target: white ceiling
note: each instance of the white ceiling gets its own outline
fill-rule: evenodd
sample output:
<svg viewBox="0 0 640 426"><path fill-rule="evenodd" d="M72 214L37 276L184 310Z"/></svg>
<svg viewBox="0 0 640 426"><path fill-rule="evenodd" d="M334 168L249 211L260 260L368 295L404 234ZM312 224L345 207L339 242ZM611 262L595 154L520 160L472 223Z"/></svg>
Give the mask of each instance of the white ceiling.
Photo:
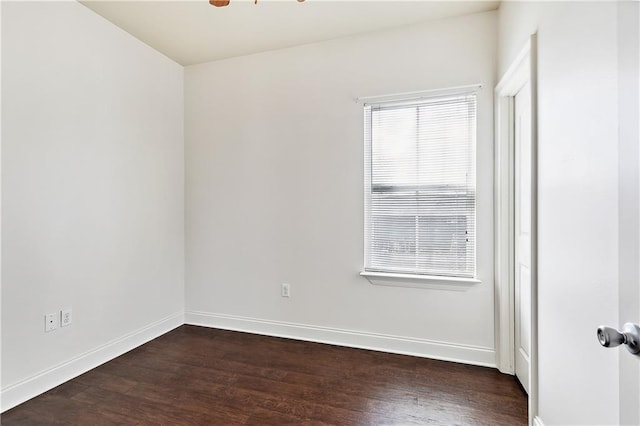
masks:
<svg viewBox="0 0 640 426"><path fill-rule="evenodd" d="M231 0L229 7L217 8L209 5L208 0L140 1L105 0L79 0L85 5L123 29L182 65L188 65L259 52L418 23L425 21L497 9L499 1L436 1L420 0L408 1L386 0L307 0L303 4L293 0L259 0L256 6L252 0Z"/></svg>

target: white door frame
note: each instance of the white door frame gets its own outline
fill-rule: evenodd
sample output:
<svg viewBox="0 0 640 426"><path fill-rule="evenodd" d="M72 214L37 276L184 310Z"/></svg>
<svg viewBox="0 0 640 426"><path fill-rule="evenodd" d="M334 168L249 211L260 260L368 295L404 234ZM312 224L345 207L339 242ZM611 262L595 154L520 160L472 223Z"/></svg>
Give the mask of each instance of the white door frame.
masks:
<svg viewBox="0 0 640 426"><path fill-rule="evenodd" d="M531 346L529 380L530 386L528 405L529 409L529 424L533 424L538 413L538 373L537 298L538 292L537 279L538 275L537 252L538 227L537 220L537 184L538 180L537 165L538 152L537 127L537 35L533 33L525 46L495 88L495 162L494 166L495 180L495 224L495 251L496 365L501 372L515 374L515 300L514 260L515 256L514 239L514 211L515 207L514 184L515 167L514 144L515 136L513 127L514 107L514 97L528 80L531 88L531 142L532 146L531 163L531 303Z"/></svg>

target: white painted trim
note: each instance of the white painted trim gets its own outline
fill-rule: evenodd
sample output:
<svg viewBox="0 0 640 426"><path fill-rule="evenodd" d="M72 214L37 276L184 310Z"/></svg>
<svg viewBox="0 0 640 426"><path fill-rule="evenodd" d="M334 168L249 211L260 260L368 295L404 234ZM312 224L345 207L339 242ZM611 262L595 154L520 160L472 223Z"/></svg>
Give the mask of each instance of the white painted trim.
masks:
<svg viewBox="0 0 640 426"><path fill-rule="evenodd" d="M474 93L482 89L482 84L472 84L470 85L460 86L448 88L419 91L398 93L384 95L360 97L356 99L356 103L361 103L367 105L389 102L411 100L416 100L430 98L438 96L470 93Z"/></svg>
<svg viewBox="0 0 640 426"><path fill-rule="evenodd" d="M1 170L2 146L2 120L0 119L0 188L2 188L2 180L1 178L2 174ZM2 287L2 248L1 250L2 244L0 244L0 290ZM3 3L4 2L0 1L0 44L1 46L2 22L2 13ZM2 340L0 335L0 367L2 364ZM2 56L0 53L0 82L2 81ZM2 219L0 215L0 241L2 241ZM2 291L0 291L0 318L2 318L1 310L2 302ZM0 211L2 211L2 198L0 192ZM2 102L0 102L0 118L2 117ZM2 407L2 395L0 391L0 407ZM2 88L0 83L0 99L2 98Z"/></svg>
<svg viewBox="0 0 640 426"><path fill-rule="evenodd" d="M154 339L184 324L184 313L181 311L132 332L98 347L58 365L43 371L33 376L2 389L1 394L2 405L1 410L3 412L16 406L57 386Z"/></svg>
<svg viewBox="0 0 640 426"><path fill-rule="evenodd" d="M536 416L534 417L533 418L532 425L535 426L544 426L544 424L540 418L541 417Z"/></svg>
<svg viewBox="0 0 640 426"><path fill-rule="evenodd" d="M474 278L466 278L420 275L403 274L380 272L363 271L359 275L365 278L373 285L430 289L461 291L466 291L472 286L482 282Z"/></svg>
<svg viewBox="0 0 640 426"><path fill-rule="evenodd" d="M531 124L532 131L531 140L532 145L531 172L532 185L531 190L531 207L532 211L531 224L531 343L530 368L529 417L532 423L539 418L538 395L539 384L538 367L538 154L539 150L538 145L538 56L537 33L530 37L530 75L532 119Z"/></svg>
<svg viewBox="0 0 640 426"><path fill-rule="evenodd" d="M406 337L324 327L286 322L194 311L185 311L185 324L252 333L256 334L364 349L443 360L495 368L495 351L491 348L481 347Z"/></svg>
<svg viewBox="0 0 640 426"><path fill-rule="evenodd" d="M531 41L530 39L519 53L514 61L507 70L496 87L495 92L501 96L514 96L519 90L530 78L530 70L529 68L531 52Z"/></svg>
<svg viewBox="0 0 640 426"><path fill-rule="evenodd" d="M537 326L538 318L537 297L538 293L537 276L537 249L538 228L537 221L538 167L537 110L537 35L533 34L514 62L509 68L495 89L495 197L495 251L496 363L499 370L506 373L514 374L514 353L515 349L514 326L514 288L513 269L514 249L513 245L514 227L513 222L514 184L513 130L510 125L513 115L513 96L529 80L531 89L531 119L532 167L531 210L531 344L529 382L529 424L535 424L538 411L538 345Z"/></svg>
<svg viewBox="0 0 640 426"><path fill-rule="evenodd" d="M495 189L495 227L495 255L496 327L497 366L500 371L510 374L515 374L514 344L514 307L514 249L513 245L514 233L514 153L513 112L513 98L530 79L530 43L527 43L496 87L495 92Z"/></svg>
<svg viewBox="0 0 640 426"><path fill-rule="evenodd" d="M494 150L495 157L494 162L495 166L494 175L495 180L494 195L494 219L495 305L496 309L495 322L495 332L497 355L496 363L499 370L504 373L515 374L515 357L513 349L515 344L514 313L514 289L512 284L514 280L514 256L515 250L513 244L514 222L514 151L511 142L513 138L513 128L509 125L513 120L513 98L496 94L495 99L495 130L496 138Z"/></svg>

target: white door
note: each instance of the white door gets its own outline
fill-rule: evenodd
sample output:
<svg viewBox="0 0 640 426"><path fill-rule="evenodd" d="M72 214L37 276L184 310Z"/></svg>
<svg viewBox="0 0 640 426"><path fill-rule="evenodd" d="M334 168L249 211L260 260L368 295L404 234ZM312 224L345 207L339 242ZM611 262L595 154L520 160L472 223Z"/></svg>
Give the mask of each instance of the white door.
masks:
<svg viewBox="0 0 640 426"><path fill-rule="evenodd" d="M515 183L515 239L514 243L515 253L515 266L514 270L515 290L515 374L525 390L529 393L531 318L531 105L530 84L526 83L515 96L514 107Z"/></svg>
<svg viewBox="0 0 640 426"><path fill-rule="evenodd" d="M619 301L618 324L607 324L620 329L627 322L640 324L640 61L640 5L636 2L619 2L618 7L618 89L619 139L618 143L619 155L619 188L618 192L619 224L619 284L618 293ZM620 424L640 424L640 356L629 353L625 347L605 350L617 350L619 357Z"/></svg>

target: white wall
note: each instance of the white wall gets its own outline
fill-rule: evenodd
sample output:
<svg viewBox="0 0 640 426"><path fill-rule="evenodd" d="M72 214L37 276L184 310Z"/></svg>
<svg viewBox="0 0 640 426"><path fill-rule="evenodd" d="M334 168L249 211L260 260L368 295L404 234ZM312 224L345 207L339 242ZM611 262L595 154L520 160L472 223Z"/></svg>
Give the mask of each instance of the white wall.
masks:
<svg viewBox="0 0 640 426"><path fill-rule="evenodd" d="M186 322L342 343L494 365L494 314L492 216L492 106L496 52L496 12L490 12L393 30L191 66L185 69L186 237ZM479 95L478 138L478 274L483 283L465 292L374 286L358 275L363 265L363 109L354 100L358 97L458 86L482 82L484 88ZM280 298L280 283L291 283L291 299Z"/></svg>
<svg viewBox="0 0 640 426"><path fill-rule="evenodd" d="M532 32L538 31L538 49L539 225L539 416L545 424L618 424L618 351L600 348L596 339L596 329L600 324L618 325L618 129L616 3L542 2L503 2L499 11L499 75L503 74Z"/></svg>
<svg viewBox="0 0 640 426"><path fill-rule="evenodd" d="M4 409L181 323L184 299L183 222L183 68L75 2L2 2L2 257L2 389ZM73 308L73 325L44 334L44 315L69 307Z"/></svg>

